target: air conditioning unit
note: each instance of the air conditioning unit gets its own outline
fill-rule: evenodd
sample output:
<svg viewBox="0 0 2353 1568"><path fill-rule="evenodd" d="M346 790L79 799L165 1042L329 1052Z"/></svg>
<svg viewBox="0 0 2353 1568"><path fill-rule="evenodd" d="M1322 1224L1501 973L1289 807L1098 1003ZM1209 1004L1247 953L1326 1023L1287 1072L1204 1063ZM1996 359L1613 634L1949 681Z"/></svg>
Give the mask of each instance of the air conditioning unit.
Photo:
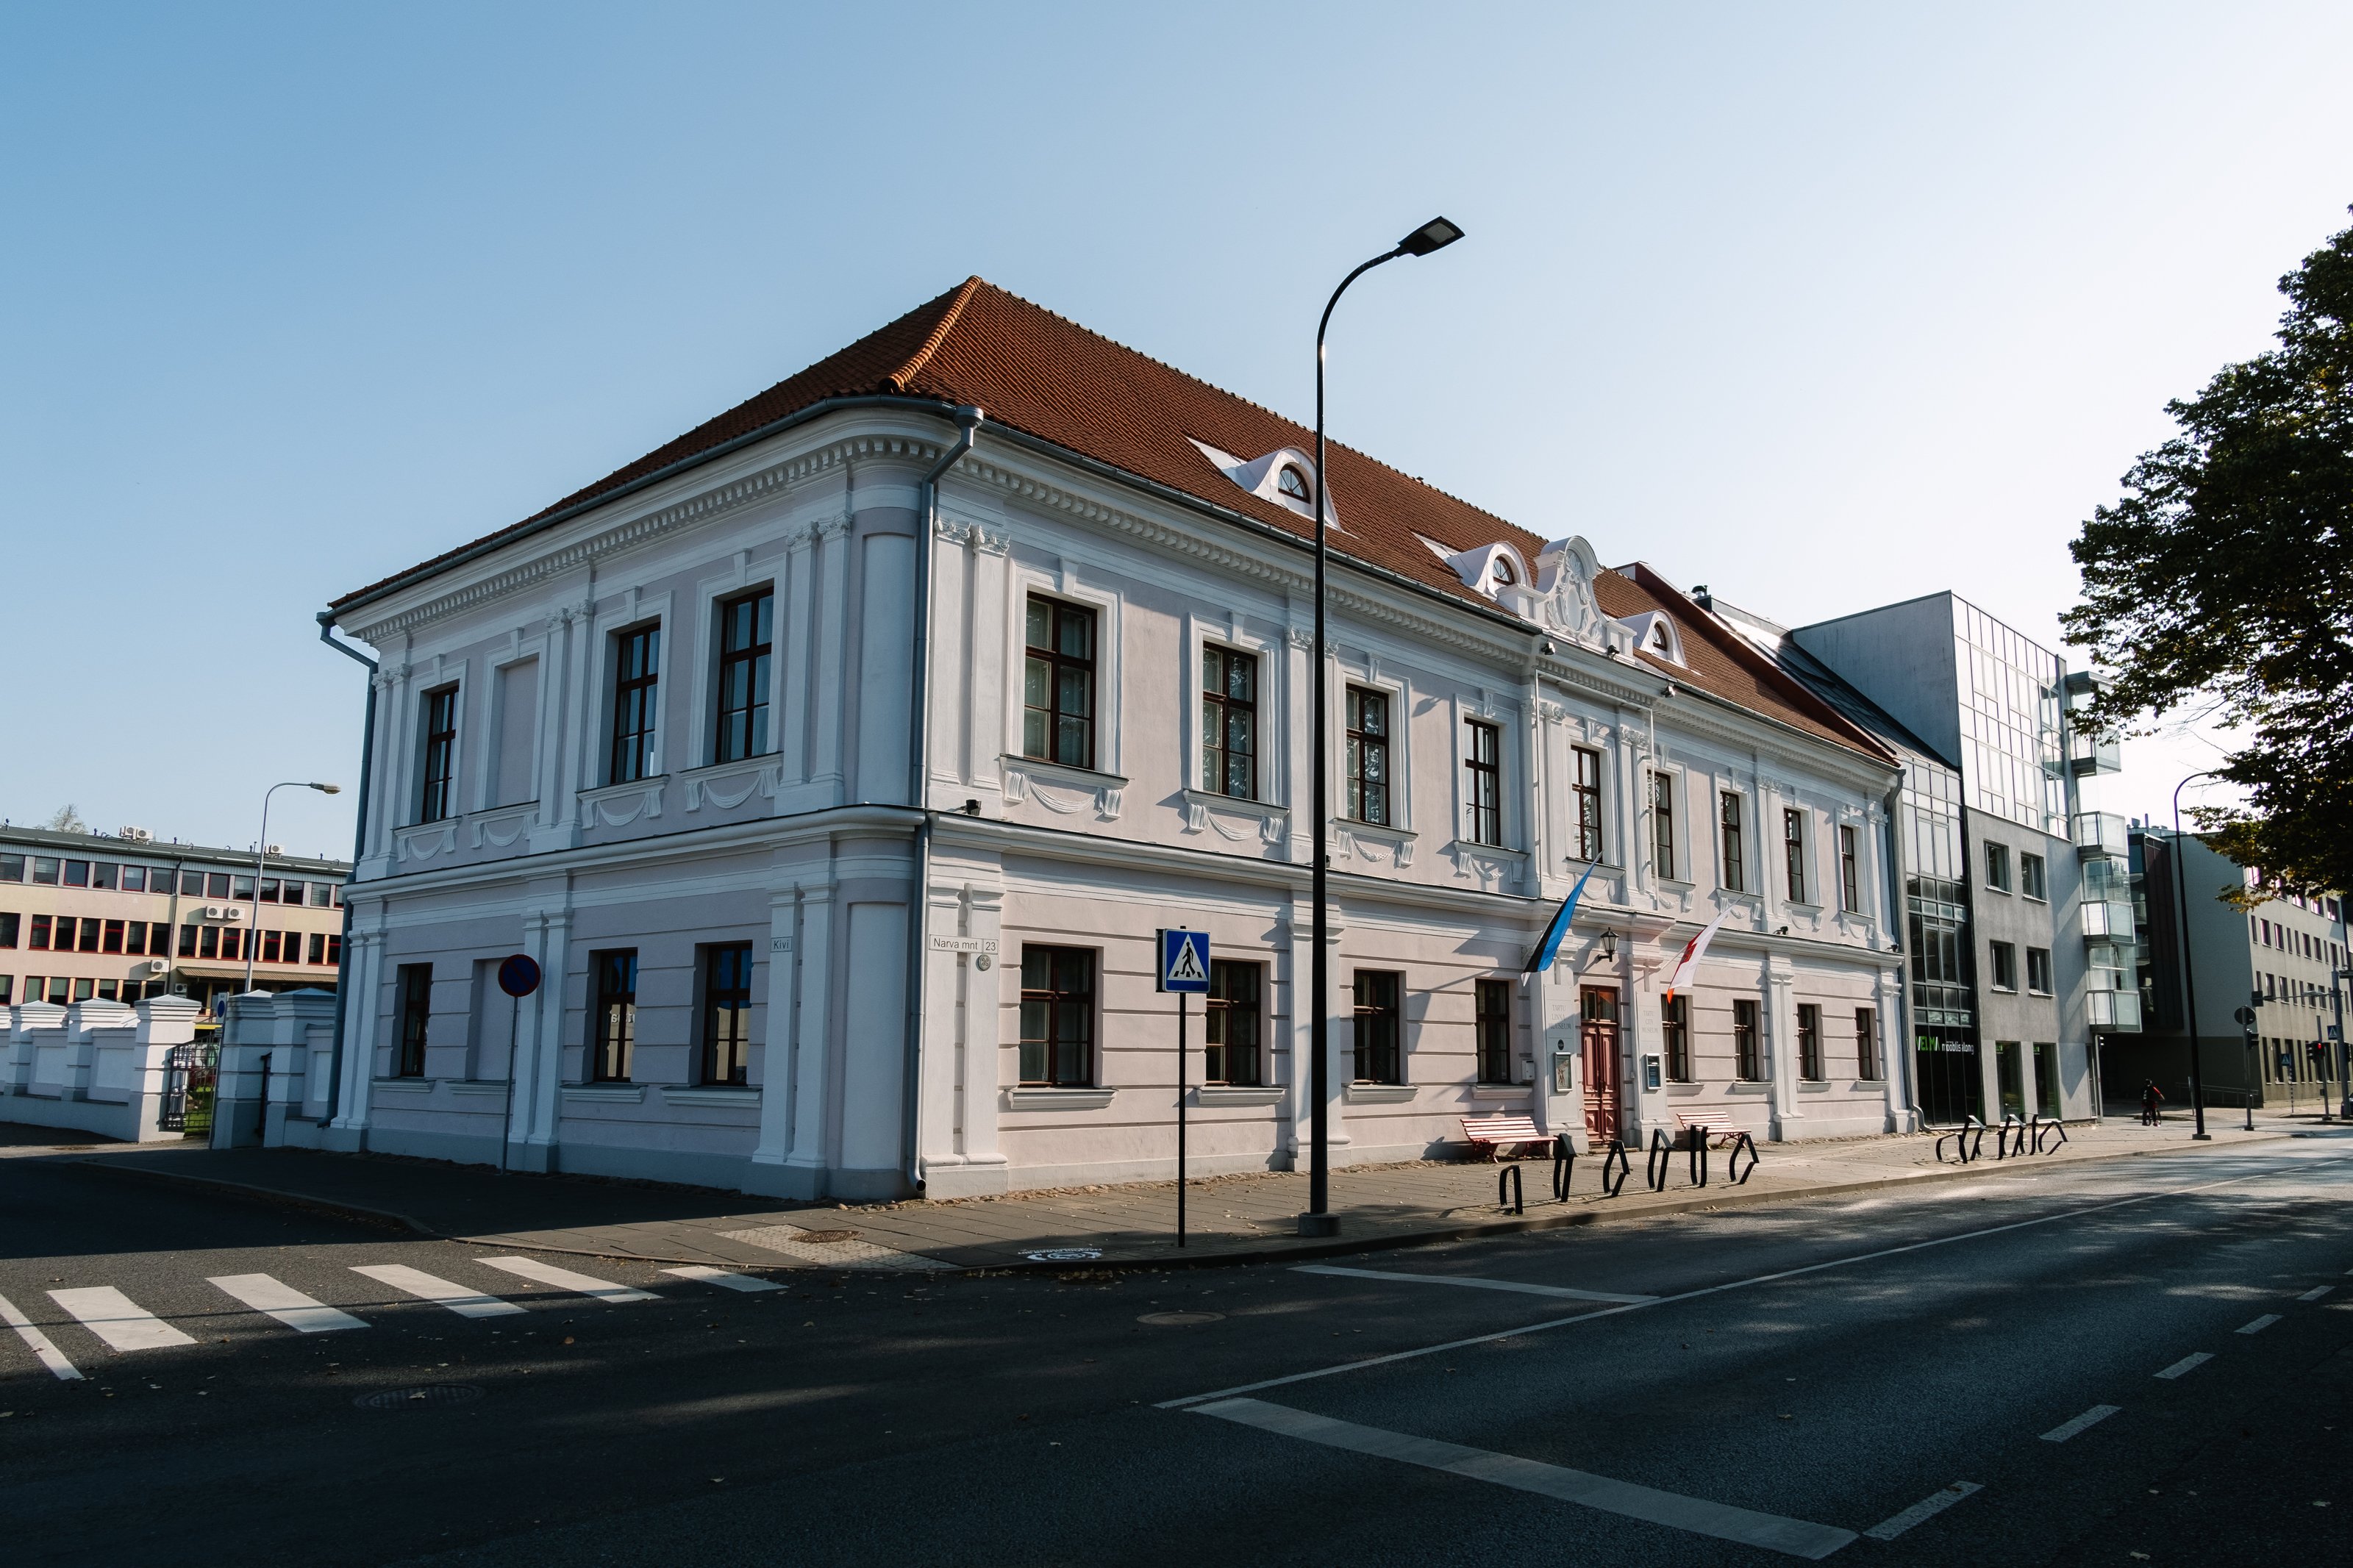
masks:
<svg viewBox="0 0 2353 1568"><path fill-rule="evenodd" d="M160 975L167 973L171 966L168 959L150 959L139 967L140 971L151 975Z"/></svg>
<svg viewBox="0 0 2353 1568"><path fill-rule="evenodd" d="M221 918L227 921L236 921L243 919L247 911L245 907L240 905L223 906Z"/></svg>
<svg viewBox="0 0 2353 1568"><path fill-rule="evenodd" d="M203 918L209 920L219 920L224 918L224 910L223 906L216 905L206 905L203 910Z"/></svg>
<svg viewBox="0 0 2353 1568"><path fill-rule="evenodd" d="M153 841L153 832L142 827L126 826L119 829L118 837L123 840L143 845L150 844Z"/></svg>
<svg viewBox="0 0 2353 1568"><path fill-rule="evenodd" d="M279 844L269 844L265 847L265 854L271 857L282 857L285 853L283 846Z"/></svg>

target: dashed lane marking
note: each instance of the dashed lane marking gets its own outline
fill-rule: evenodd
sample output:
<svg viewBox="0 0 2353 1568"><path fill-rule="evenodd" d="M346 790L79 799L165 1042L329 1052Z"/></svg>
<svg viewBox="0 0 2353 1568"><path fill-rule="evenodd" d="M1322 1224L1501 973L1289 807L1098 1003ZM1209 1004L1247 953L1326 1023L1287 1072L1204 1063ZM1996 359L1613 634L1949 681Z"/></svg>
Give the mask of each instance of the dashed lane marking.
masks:
<svg viewBox="0 0 2353 1568"><path fill-rule="evenodd" d="M353 1266L353 1270L419 1299L441 1306L468 1318L522 1314L524 1308L465 1288L404 1265Z"/></svg>
<svg viewBox="0 0 2353 1568"><path fill-rule="evenodd" d="M2095 1424L2119 1412L2122 1407L2105 1405L2098 1405L2051 1431L2042 1435L2042 1440L2055 1443L2064 1442Z"/></svg>
<svg viewBox="0 0 2353 1568"><path fill-rule="evenodd" d="M2282 1320L2279 1314L2264 1314L2234 1331L2241 1335L2251 1335L2261 1331Z"/></svg>
<svg viewBox="0 0 2353 1568"><path fill-rule="evenodd" d="M1823 1558L1856 1539L1852 1531L1742 1509L1507 1455L1325 1417L1260 1401L1236 1398L1195 1406L1192 1411L1283 1436L1481 1480L1698 1534L1740 1542L1811 1560Z"/></svg>
<svg viewBox="0 0 2353 1568"><path fill-rule="evenodd" d="M2209 1352L2194 1352L2189 1355L2153 1374L2154 1378L2163 1380L2176 1380L2207 1362L2215 1358Z"/></svg>
<svg viewBox="0 0 2353 1568"><path fill-rule="evenodd" d="M2302 1294L2296 1300L2301 1302L2315 1301L2330 1293L2334 1287L2322 1286Z"/></svg>
<svg viewBox="0 0 2353 1568"><path fill-rule="evenodd" d="M613 1303L660 1300L653 1293L575 1273L535 1259L517 1257L479 1258L479 1262L534 1281Z"/></svg>
<svg viewBox="0 0 2353 1568"><path fill-rule="evenodd" d="M52 1299L117 1352L165 1348L195 1343L192 1337L164 1322L129 1300L120 1289L111 1287L94 1287L48 1292Z"/></svg>
<svg viewBox="0 0 2353 1568"><path fill-rule="evenodd" d="M84 1376L39 1329L30 1321L16 1305L5 1297L0 1297L0 1321L5 1321L18 1335L46 1368L60 1380L83 1380Z"/></svg>
<svg viewBox="0 0 2353 1568"><path fill-rule="evenodd" d="M1599 1292L1570 1288L1538 1285L1478 1278L1418 1274L1396 1271L1384 1271L1321 1265L1296 1266L1293 1271L1320 1275L1461 1287L1593 1301L1646 1305L1659 1299L1653 1296Z"/></svg>
<svg viewBox="0 0 2353 1568"><path fill-rule="evenodd" d="M368 1328L366 1321L322 1303L265 1273L212 1278L207 1281L248 1307L305 1334Z"/></svg>
<svg viewBox="0 0 2353 1568"><path fill-rule="evenodd" d="M1916 1525L1983 1488L1981 1483L1957 1481L1863 1532L1866 1537L1883 1541L1892 1541Z"/></svg>
<svg viewBox="0 0 2353 1568"><path fill-rule="evenodd" d="M754 1292L776 1290L785 1289L783 1285L771 1281L705 1266L688 1266L661 1269L664 1274L722 1287L737 1291Z"/></svg>

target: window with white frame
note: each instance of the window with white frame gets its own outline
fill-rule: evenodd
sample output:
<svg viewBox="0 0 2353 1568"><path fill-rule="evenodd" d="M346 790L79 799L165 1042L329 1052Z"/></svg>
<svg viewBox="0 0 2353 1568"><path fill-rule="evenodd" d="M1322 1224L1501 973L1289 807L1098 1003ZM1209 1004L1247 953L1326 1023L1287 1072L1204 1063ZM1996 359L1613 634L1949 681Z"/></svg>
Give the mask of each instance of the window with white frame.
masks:
<svg viewBox="0 0 2353 1568"><path fill-rule="evenodd" d="M1353 686L1346 689L1345 764L1346 798L1345 814L1353 820L1381 826L1392 826L1391 798L1389 697L1384 692Z"/></svg>
<svg viewBox="0 0 2353 1568"><path fill-rule="evenodd" d="M1651 801L1651 832L1653 872L1661 879L1676 879L1675 777L1667 772L1652 772L1650 776Z"/></svg>
<svg viewBox="0 0 2353 1568"><path fill-rule="evenodd" d="M1089 770L1095 768L1096 617L1093 609L1033 595L1028 601L1025 626L1023 756Z"/></svg>
<svg viewBox="0 0 2353 1568"><path fill-rule="evenodd" d="M1799 904L1809 903L1804 846L1804 818L1802 810L1784 807L1782 814L1786 891L1788 901Z"/></svg>
<svg viewBox="0 0 2353 1568"><path fill-rule="evenodd" d="M1202 656L1202 774L1200 787L1204 792L1252 800L1259 798L1259 662L1255 655L1210 644L1204 647Z"/></svg>

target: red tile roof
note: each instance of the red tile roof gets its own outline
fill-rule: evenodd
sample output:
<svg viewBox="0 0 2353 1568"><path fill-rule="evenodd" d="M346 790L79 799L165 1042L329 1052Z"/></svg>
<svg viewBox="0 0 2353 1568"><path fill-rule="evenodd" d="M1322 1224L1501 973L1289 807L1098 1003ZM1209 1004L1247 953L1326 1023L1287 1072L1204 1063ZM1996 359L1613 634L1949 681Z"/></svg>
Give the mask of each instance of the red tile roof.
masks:
<svg viewBox="0 0 2353 1568"><path fill-rule="evenodd" d="M1249 459L1286 446L1313 451L1313 430L1125 347L975 278L522 521L332 602L342 608L644 479L744 437L831 397L884 395L981 406L992 425L1005 426L1303 538L1313 538L1311 521L1234 485L1194 447L1193 438ZM1327 446L1332 492L1342 524L1332 548L1492 614L1493 608L1415 537L1419 532L1461 550L1508 540L1531 562L1543 544L1536 535L1335 442ZM1764 679L1702 633L1709 668L1680 673L1735 700L1846 744L1860 735L1802 689ZM1705 617L1686 601L1677 618L1693 647L1692 616Z"/></svg>

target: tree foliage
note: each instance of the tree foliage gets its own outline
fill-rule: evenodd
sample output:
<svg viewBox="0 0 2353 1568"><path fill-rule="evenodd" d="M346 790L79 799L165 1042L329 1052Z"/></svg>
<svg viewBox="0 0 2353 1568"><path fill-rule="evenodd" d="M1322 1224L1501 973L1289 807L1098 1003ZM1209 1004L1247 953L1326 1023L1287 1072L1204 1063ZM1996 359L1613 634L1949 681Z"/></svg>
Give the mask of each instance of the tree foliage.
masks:
<svg viewBox="0 0 2353 1568"><path fill-rule="evenodd" d="M49 830L87 834L90 830L79 816L75 805L68 804L53 814L46 826Z"/></svg>
<svg viewBox="0 0 2353 1568"><path fill-rule="evenodd" d="M2219 773L2246 790L2247 805L2198 810L2208 841L2280 892L2353 891L2353 228L2334 237L2278 284L2289 301L2274 350L2221 370L2199 395L2167 405L2181 433L2133 465L2118 503L2098 509L2071 547L2084 580L2083 602L2063 616L2068 639L2114 672L2113 683L2083 714L2092 728L2123 728L2181 709L2202 708L2241 738Z"/></svg>

